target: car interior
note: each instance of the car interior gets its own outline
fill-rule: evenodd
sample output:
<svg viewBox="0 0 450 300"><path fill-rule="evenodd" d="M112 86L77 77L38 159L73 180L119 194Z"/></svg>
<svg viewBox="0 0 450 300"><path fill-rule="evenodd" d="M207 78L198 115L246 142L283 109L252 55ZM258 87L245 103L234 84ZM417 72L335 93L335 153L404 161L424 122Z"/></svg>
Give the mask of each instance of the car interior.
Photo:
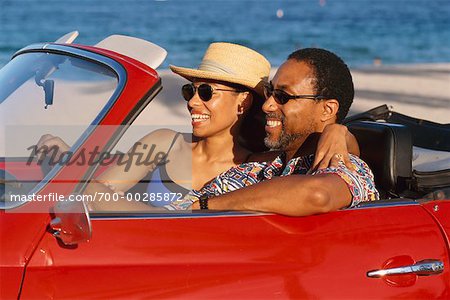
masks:
<svg viewBox="0 0 450 300"><path fill-rule="evenodd" d="M450 169L445 169L438 172L418 172L413 169L413 148L418 145L422 147L428 148L432 151L436 150L436 140L444 141L449 132L449 126L430 122L421 120L405 122L405 118L414 119L391 111L387 106L383 105L370 111L347 118L344 122L357 139L360 147L361 158L367 163L374 173L376 186L380 194L380 199L391 201L409 201L420 198L438 189L448 189L450 185ZM268 150L258 141L263 141L263 136L255 137L255 132L263 132L263 128L255 128L256 124L265 124L253 119L251 125L246 127L253 136L248 135L244 132L243 141L246 146L256 151ZM412 125L420 122L426 122L429 129L432 134L428 141L421 136L417 140L412 132L418 129ZM144 191L149 179L145 178L130 191L135 192ZM444 142L440 142L440 150L450 151ZM258 114L254 114L255 118L259 118ZM436 131L436 125L440 130Z"/></svg>
<svg viewBox="0 0 450 300"><path fill-rule="evenodd" d="M444 190L447 195L450 189L450 169L444 165L440 170L428 172L421 172L413 169L413 147L418 146L448 154L450 150L450 141L444 137L449 137L450 129L449 124L440 124L419 120L390 111L391 110L385 105L348 118L343 122L356 137L360 147L361 157L373 171L377 188L380 193L380 198L386 200L408 200L421 198L438 190ZM145 190L149 180L145 178L128 192L134 193ZM6 170L1 171L0 178L4 180L18 180L7 174ZM248 141L262 141L264 137L255 137L252 127L253 135ZM1 186L2 201L5 201L5 185ZM261 144L249 145L254 150L261 150ZM262 122L253 122L253 126L257 124Z"/></svg>
<svg viewBox="0 0 450 300"><path fill-rule="evenodd" d="M448 164L450 160L448 154L450 150L450 124L440 124L414 118L394 112L385 104L363 113L348 118L343 122L355 136L359 142L361 157L373 171L376 185L382 199L392 199L405 198L414 199L423 197L438 190L444 190L446 195L450 189L450 168ZM413 165L413 149L423 149L434 154L434 160L444 153L444 158L438 166L439 169L427 172L414 170Z"/></svg>
<svg viewBox="0 0 450 300"><path fill-rule="evenodd" d="M382 199L393 198L400 197L404 191L408 189L412 174L412 140L410 131L406 126L397 124L375 122L371 121L359 121L348 124L348 128L355 136L359 142L361 157L369 166L374 174L376 185Z"/></svg>

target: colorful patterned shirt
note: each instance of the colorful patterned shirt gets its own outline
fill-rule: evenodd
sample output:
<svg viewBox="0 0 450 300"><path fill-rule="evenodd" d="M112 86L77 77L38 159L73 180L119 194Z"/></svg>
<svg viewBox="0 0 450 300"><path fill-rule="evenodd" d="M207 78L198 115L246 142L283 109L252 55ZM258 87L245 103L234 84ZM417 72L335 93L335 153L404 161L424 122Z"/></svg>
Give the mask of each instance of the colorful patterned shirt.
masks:
<svg viewBox="0 0 450 300"><path fill-rule="evenodd" d="M248 162L232 168L217 176L216 178L199 190L192 190L183 198L164 207L169 210L182 210L189 209L193 203L199 200L203 195L209 198L237 190L244 187L252 185L259 182L269 180L275 177L281 177L295 174L306 175L311 168L314 160L314 155L302 156L291 159L287 164L284 164L286 157L286 153L282 153L273 162ZM315 171L309 174L313 176L319 174L334 174L340 177L347 185L352 195L352 201L349 207L353 207L362 202L377 200L379 199L379 194L375 187L374 178L372 172L366 163L356 156L350 154L350 160L356 171L349 170L342 161L336 168L331 167Z"/></svg>

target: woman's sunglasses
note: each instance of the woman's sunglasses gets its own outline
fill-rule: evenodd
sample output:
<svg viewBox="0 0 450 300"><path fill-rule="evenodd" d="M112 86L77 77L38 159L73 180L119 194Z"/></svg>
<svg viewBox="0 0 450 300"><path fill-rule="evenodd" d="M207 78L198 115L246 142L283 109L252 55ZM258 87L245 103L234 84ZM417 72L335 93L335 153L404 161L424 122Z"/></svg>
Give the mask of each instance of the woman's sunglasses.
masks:
<svg viewBox="0 0 450 300"><path fill-rule="evenodd" d="M271 98L269 97L273 96L276 102L281 105L286 104L289 100L294 99L301 99L320 100L327 99L326 97L319 95L291 95L284 91L279 89L274 89L274 88L271 82L264 86L264 94L266 99Z"/></svg>
<svg viewBox="0 0 450 300"><path fill-rule="evenodd" d="M196 92L197 92L201 100L206 102L210 100L211 100L212 97L214 93L214 91L227 91L240 93L245 91L244 90L230 89L224 89L214 88L210 85L205 83L200 85L197 87L192 83L188 84L186 84L182 86L182 94L183 98L187 101L191 100L194 96Z"/></svg>

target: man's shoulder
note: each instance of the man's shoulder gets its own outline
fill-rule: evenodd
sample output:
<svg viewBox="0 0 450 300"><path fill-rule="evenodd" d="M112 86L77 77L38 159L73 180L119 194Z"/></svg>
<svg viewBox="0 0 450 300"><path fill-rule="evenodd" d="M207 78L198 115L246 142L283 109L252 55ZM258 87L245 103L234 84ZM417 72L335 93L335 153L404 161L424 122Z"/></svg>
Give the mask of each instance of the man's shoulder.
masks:
<svg viewBox="0 0 450 300"><path fill-rule="evenodd" d="M349 154L351 163L356 167L356 170L364 169L365 170L369 170L371 171L370 167L368 165L364 160L357 156L353 154Z"/></svg>

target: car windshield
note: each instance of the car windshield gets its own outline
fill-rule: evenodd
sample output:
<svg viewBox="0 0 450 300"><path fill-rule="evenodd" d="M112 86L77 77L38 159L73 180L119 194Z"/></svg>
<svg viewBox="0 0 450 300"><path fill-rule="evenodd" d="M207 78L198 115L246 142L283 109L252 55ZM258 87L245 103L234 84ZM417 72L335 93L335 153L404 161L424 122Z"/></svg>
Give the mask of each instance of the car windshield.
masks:
<svg viewBox="0 0 450 300"><path fill-rule="evenodd" d="M35 129L41 127L42 131L36 129L33 137L28 134L27 138L38 140L40 136L45 133L45 127L77 126L78 132L70 131L70 136L65 137L68 142L73 142L81 133L95 118L110 98L118 86L118 79L115 73L105 66L86 60L70 56L48 53L37 52L23 54L16 57L0 71L0 142L0 157L14 157L26 155L30 140L22 141L26 144L19 144L14 147L5 147L12 142L8 137L9 133L16 135L14 131L18 126L22 127L31 126ZM18 148L25 151L24 153L17 152ZM13 141L17 143L21 141Z"/></svg>
<svg viewBox="0 0 450 300"><path fill-rule="evenodd" d="M117 74L108 67L93 61L72 56L45 52L30 52L18 55L8 64L0 70L0 202L8 200L8 190L26 193L42 180L46 173L40 166L34 166L30 158L30 146L35 145L43 135L50 134L58 136L72 146L82 134L94 121L119 87L119 80Z"/></svg>

